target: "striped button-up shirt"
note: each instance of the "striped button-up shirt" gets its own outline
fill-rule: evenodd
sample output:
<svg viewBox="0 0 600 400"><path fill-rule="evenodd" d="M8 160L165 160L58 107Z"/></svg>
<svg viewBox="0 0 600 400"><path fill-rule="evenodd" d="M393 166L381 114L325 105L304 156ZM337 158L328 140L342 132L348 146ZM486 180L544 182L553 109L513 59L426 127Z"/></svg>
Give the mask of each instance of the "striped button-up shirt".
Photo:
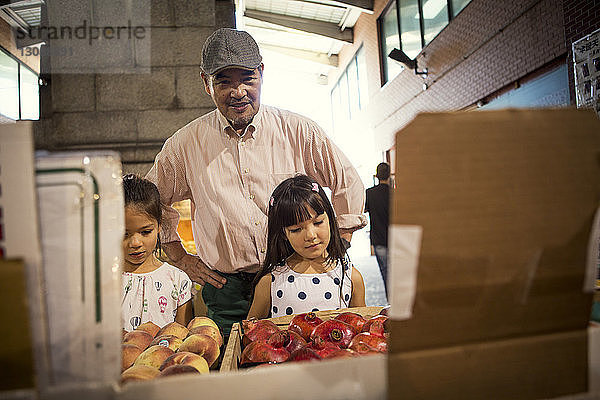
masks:
<svg viewBox="0 0 600 400"><path fill-rule="evenodd" d="M237 135L220 112L215 110L187 124L166 141L147 177L157 185L163 206L161 241L166 243L180 240L176 231L179 215L170 205L190 198L192 211L192 230L198 254L202 261L211 268L224 273L257 272L264 259L266 248L267 210L271 193L281 181L298 173L305 173L333 192L331 197L340 229L356 230L366 225L366 218L363 214L364 198L364 187L357 172L345 156L331 141L316 123L297 114L261 104L259 111L242 136Z"/></svg>

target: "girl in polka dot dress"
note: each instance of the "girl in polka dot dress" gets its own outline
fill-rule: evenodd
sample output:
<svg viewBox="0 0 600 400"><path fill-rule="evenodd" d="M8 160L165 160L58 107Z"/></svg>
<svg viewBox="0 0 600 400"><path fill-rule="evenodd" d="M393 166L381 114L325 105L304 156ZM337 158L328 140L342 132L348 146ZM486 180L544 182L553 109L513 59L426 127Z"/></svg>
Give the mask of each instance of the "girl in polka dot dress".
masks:
<svg viewBox="0 0 600 400"><path fill-rule="evenodd" d="M359 271L350 264L342 241L332 205L320 185L304 174L283 181L273 192L268 213L268 229L267 250L262 270L256 275L253 301L248 314L248 318L260 318L275 317L314 311L365 306L365 291L363 279Z"/></svg>

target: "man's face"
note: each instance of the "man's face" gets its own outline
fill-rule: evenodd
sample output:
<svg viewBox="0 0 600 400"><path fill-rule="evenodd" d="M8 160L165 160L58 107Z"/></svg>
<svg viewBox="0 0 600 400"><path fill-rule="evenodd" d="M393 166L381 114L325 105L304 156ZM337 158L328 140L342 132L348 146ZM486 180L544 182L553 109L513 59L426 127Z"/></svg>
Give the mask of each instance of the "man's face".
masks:
<svg viewBox="0 0 600 400"><path fill-rule="evenodd" d="M263 66L262 64L252 71L236 68L227 68L211 76L202 75L206 91L211 97L219 110L231 124L235 130L239 130L243 129L248 125L259 110Z"/></svg>

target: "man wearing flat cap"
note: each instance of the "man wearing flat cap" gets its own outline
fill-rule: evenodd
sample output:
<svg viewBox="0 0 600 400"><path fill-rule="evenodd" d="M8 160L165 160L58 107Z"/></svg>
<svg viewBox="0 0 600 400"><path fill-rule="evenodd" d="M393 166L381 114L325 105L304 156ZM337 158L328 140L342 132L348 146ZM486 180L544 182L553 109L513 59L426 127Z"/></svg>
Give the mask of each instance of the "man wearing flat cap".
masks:
<svg viewBox="0 0 600 400"><path fill-rule="evenodd" d="M194 281L204 285L202 296L208 310L208 316L217 322L227 336L233 323L246 318L251 300L253 278L263 262L267 245L266 238L268 202L273 190L281 181L298 173L307 174L332 191L332 201L342 235L349 242L352 232L366 225L366 218L363 214L364 188L356 171L348 160L315 122L297 114L260 103L260 98L264 67L257 43L247 32L222 27L207 38L202 51L201 75L206 92L210 95L217 108L191 122L173 134L165 143L147 176L159 188L164 214L160 239L164 250L171 260ZM192 206L192 229L198 255L191 255L185 251L177 234L178 214L170 205L190 198ZM294 83L290 80L291 94Z"/></svg>

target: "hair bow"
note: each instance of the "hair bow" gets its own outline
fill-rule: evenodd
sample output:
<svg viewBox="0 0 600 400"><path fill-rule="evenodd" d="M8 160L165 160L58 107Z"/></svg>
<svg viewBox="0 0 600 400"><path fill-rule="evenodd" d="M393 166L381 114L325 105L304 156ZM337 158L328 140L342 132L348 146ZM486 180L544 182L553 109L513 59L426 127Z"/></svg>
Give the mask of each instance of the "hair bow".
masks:
<svg viewBox="0 0 600 400"><path fill-rule="evenodd" d="M318 183L314 182L312 184L312 190L318 193L319 191L319 187Z"/></svg>

